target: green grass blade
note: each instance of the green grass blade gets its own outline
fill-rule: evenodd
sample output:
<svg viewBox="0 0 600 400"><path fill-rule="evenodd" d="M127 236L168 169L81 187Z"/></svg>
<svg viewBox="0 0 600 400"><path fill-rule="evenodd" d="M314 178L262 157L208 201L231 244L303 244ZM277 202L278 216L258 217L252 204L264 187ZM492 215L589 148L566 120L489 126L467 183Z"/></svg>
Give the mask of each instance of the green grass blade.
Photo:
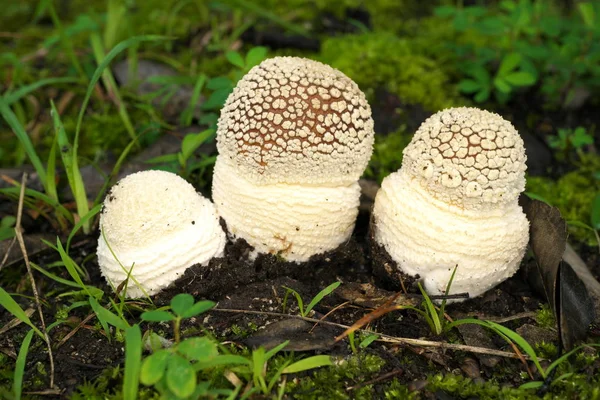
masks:
<svg viewBox="0 0 600 400"><path fill-rule="evenodd" d="M333 283L322 290L314 297L307 307L304 313L304 315L308 315L309 312L326 296L332 293L336 288L340 286L341 282L339 281Z"/></svg>
<svg viewBox="0 0 600 400"><path fill-rule="evenodd" d="M23 378L27 355L29 350L29 347L35 330L30 330L26 335L21 345L18 356L16 361L13 382L13 390L16 400L21 400Z"/></svg>
<svg viewBox="0 0 600 400"><path fill-rule="evenodd" d="M430 326L436 335L442 334L442 326L436 309L431 299L427 293L422 286L419 281L418 286L423 296L425 307L425 315L428 322Z"/></svg>
<svg viewBox="0 0 600 400"><path fill-rule="evenodd" d="M51 103L51 112L56 133L58 137L58 142L61 156L67 175L70 188L75 200L78 212L80 218L83 218L89 211L89 206L84 184L78 164L77 154L67 137L66 133L58 112L52 100ZM89 220L86 220L83 226L84 233L88 234L90 230Z"/></svg>
<svg viewBox="0 0 600 400"><path fill-rule="evenodd" d="M195 84L191 98L187 108L183 111L182 116L182 122L184 126L190 126L194 115L194 111L198 103L200 96L202 90L208 77L204 74L200 74Z"/></svg>
<svg viewBox="0 0 600 400"><path fill-rule="evenodd" d="M520 335L514 331L501 325L491 321L485 321L491 328L501 333L507 337L516 344L524 351L527 353L536 366L540 374L545 378L547 374L540 364L539 360L535 351L531 345Z"/></svg>
<svg viewBox="0 0 600 400"><path fill-rule="evenodd" d="M102 323L103 327L109 324L114 326L119 329L125 330L130 327L127 321L110 311L106 308L100 305L100 304L95 298L90 296L88 300L99 321ZM105 329L108 336L109 331Z"/></svg>
<svg viewBox="0 0 600 400"><path fill-rule="evenodd" d="M76 266L76 264L66 252L62 245L59 238L57 236L57 246L56 248L68 272L76 283L80 285L80 288L86 292L88 296L92 297L92 295L88 288L83 282Z"/></svg>
<svg viewBox="0 0 600 400"><path fill-rule="evenodd" d="M46 191L47 195L58 203L58 194L56 186L56 151L58 140L58 135L55 133L53 140L52 145L49 152L47 164L47 184Z"/></svg>
<svg viewBox="0 0 600 400"><path fill-rule="evenodd" d="M80 111L78 116L75 133L74 146L74 151L76 156L78 147L80 130L84 114L92 94L95 86L101 77L104 71L113 59L123 51L130 47L138 44L142 42L149 42L165 40L169 38L158 35L142 35L140 36L135 36L121 42L114 47L104 58L95 71L89 84L84 98L82 102Z"/></svg>
<svg viewBox="0 0 600 400"><path fill-rule="evenodd" d="M32 189L25 189L25 196L42 201L53 207L59 214L67 219L70 223L74 223L72 214L63 206L45 194ZM0 194L4 194L13 198L18 199L20 192L20 184L17 184L16 187L6 188L0 189Z"/></svg>
<svg viewBox="0 0 600 400"><path fill-rule="evenodd" d="M454 268L448 283L446 287L444 295L448 297L452 283L454 279L457 268L458 268L458 263ZM444 321L445 315L445 308L447 301L445 297L442 301L439 312L438 316L440 321Z"/></svg>
<svg viewBox="0 0 600 400"><path fill-rule="evenodd" d="M125 363L123 387L123 396L124 400L136 400L138 393L139 379L141 367L142 349L142 336L139 326L136 324L126 329L125 334Z"/></svg>
<svg viewBox="0 0 600 400"><path fill-rule="evenodd" d="M33 324L25 312L15 300L0 286L0 305L8 311L15 317L32 328L44 341L45 339L43 333Z"/></svg>
<svg viewBox="0 0 600 400"><path fill-rule="evenodd" d="M295 373L317 368L327 366L333 365L330 355L317 355L303 359L292 364L286 367L283 371L284 374L291 373Z"/></svg>
<svg viewBox="0 0 600 400"><path fill-rule="evenodd" d="M37 173L46 193L47 191L47 182L46 171L31 141L24 128L14 113L10 108L4 99L5 98L0 97L0 113L13 131L21 143Z"/></svg>
<svg viewBox="0 0 600 400"><path fill-rule="evenodd" d="M106 68L102 73L102 79L106 88L113 97L117 106L119 115L128 133L132 139L136 140L136 134L130 119L126 108L119 91L116 82L110 69ZM95 59L98 64L100 64L105 55L104 48L102 44L102 40L98 33L93 33L90 38L91 43Z"/></svg>
<svg viewBox="0 0 600 400"><path fill-rule="evenodd" d="M275 23L292 32L306 37L311 37L310 33L300 26L286 21L278 16L267 9L262 7L254 2L249 1L245 0L230 0L225 1L235 7L236 6L246 11L250 11L258 16L269 20Z"/></svg>
<svg viewBox="0 0 600 400"><path fill-rule="evenodd" d="M78 288L81 286L77 283L60 277L48 271L36 264L32 262L30 262L31 266L39 272L58 283L68 286Z"/></svg>
<svg viewBox="0 0 600 400"><path fill-rule="evenodd" d="M72 43L65 33L52 1L49 1L47 5L47 9L49 13L55 27L58 31L61 43L73 66L80 76L84 78L86 77L85 73L75 53Z"/></svg>
<svg viewBox="0 0 600 400"><path fill-rule="evenodd" d="M71 241L74 236L84 225L88 223L88 221L98 214L102 209L102 205L98 204L88 211L88 213L81 218L73 228L70 233L67 239L66 252L69 253L70 245Z"/></svg>
<svg viewBox="0 0 600 400"><path fill-rule="evenodd" d="M287 298L287 293L292 293L296 299L299 307L300 313L303 317L305 316L304 311L303 301L302 298L298 292L291 288L285 286L281 286L287 291L286 296Z"/></svg>
<svg viewBox="0 0 600 400"><path fill-rule="evenodd" d="M265 362L267 361L284 348L289 344L289 340L286 340L286 341L277 346L265 353Z"/></svg>
<svg viewBox="0 0 600 400"><path fill-rule="evenodd" d="M6 104L10 105L18 101L27 95L44 86L56 84L67 83L76 83L81 81L80 79L69 77L59 77L57 78L50 78L42 79L31 84L22 87L10 93L5 93L3 97Z"/></svg>
<svg viewBox="0 0 600 400"><path fill-rule="evenodd" d="M131 141L122 152L114 166L111 172L105 181L95 200L93 204L96 205L100 204L104 196L104 195L112 181L119 173L121 167L127 156L133 147L137 142L141 135L138 135L135 140Z"/></svg>

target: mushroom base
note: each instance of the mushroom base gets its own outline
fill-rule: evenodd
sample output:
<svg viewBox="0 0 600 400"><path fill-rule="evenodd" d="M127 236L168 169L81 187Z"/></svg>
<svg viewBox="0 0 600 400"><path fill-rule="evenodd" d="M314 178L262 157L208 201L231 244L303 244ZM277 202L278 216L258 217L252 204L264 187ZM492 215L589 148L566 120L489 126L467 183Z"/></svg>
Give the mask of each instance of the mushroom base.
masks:
<svg viewBox="0 0 600 400"><path fill-rule="evenodd" d="M344 186L292 185L288 184L256 185L238 174L220 155L215 165L213 179L213 200L220 216L225 220L229 233L235 238L242 238L255 249L249 258L254 259L258 253L268 253L280 256L288 261L305 262L313 255L335 249L350 238L358 212L360 188L357 182Z"/></svg>
<svg viewBox="0 0 600 400"><path fill-rule="evenodd" d="M453 270L457 266L456 273L450 289L450 294L468 292L470 297L476 297L513 275L518 269L525 252L528 240L528 220L516 201L498 209L481 211L460 209L437 200L400 170L385 179L375 201L373 216L372 236L376 242L384 248L394 261L398 270L411 276L421 276L426 290L430 295L442 295L445 291Z"/></svg>

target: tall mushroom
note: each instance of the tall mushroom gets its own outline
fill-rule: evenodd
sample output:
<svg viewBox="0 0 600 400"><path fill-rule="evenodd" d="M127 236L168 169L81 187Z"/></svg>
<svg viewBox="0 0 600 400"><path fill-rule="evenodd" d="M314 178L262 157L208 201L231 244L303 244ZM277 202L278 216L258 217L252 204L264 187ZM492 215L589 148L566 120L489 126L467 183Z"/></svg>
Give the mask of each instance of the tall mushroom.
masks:
<svg viewBox="0 0 600 400"><path fill-rule="evenodd" d="M276 57L267 60L250 70L239 82L222 110L218 124L217 141L219 155L215 165L213 181L213 198L219 214L225 220L231 236L244 239L255 248L254 257L258 253L273 253L291 261L304 262L314 255L336 248L351 236L358 210L360 191L357 181L365 169L372 152L374 134L370 108L363 94L355 83L341 72L319 62L295 57Z"/></svg>
<svg viewBox="0 0 600 400"><path fill-rule="evenodd" d="M443 294L455 266L457 271L451 287L451 293L468 292L471 297L477 296L511 276L517 271L528 241L528 222L517 200L525 185L526 158L523 141L513 126L497 114L474 108L445 109L433 115L422 124L405 150L401 169L385 178L377 195L373 211L374 225L374 239L388 252L401 272L423 278L425 289L431 294Z"/></svg>
<svg viewBox="0 0 600 400"><path fill-rule="evenodd" d="M145 293L149 295L155 294L176 280L189 267L195 264L207 265L212 257L222 256L226 239L213 204L196 192L193 186L177 175L163 171L143 171L126 176L113 186L105 199L100 220L101 234L98 243L97 256L102 275L115 287L121 284L131 272L126 291L127 297L141 297Z"/></svg>

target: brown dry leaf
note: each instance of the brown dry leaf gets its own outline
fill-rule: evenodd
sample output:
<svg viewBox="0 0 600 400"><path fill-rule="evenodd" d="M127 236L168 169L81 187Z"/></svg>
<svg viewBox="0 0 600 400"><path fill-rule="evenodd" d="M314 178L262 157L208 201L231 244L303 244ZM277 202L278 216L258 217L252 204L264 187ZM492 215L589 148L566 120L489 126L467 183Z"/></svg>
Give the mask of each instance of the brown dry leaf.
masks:
<svg viewBox="0 0 600 400"><path fill-rule="evenodd" d="M536 259L535 267L526 268L526 277L534 289L544 294L554 313L558 326L560 342L564 348L568 350L574 347L576 342L586 338L590 324L595 320L594 304L583 281L567 262L563 261L567 239L567 226L558 209L540 201L521 196L520 203L530 223L530 240L529 245Z"/></svg>

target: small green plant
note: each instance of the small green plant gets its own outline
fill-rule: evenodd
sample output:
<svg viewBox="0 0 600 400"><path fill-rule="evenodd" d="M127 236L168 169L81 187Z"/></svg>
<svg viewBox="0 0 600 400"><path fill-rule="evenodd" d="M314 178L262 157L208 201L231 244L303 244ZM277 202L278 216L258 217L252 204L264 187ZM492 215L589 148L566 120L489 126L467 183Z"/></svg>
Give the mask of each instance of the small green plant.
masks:
<svg viewBox="0 0 600 400"><path fill-rule="evenodd" d="M180 326L182 320L196 316L209 310L215 306L214 302L206 300L202 300L198 302L194 302L193 296L189 294L183 293L175 296L171 299L170 306L172 312L161 310L146 311L141 316L142 320L150 322L173 322L174 338L176 343L180 343Z"/></svg>
<svg viewBox="0 0 600 400"><path fill-rule="evenodd" d="M322 290L314 297L308 305L304 309L304 303L301 296L298 292L291 288L284 286L283 287L286 291L283 302L283 309L285 313L288 297L290 293L294 295L298 304L299 310L302 317L306 317L319 302L326 296L332 293L341 283L340 281L333 283Z"/></svg>
<svg viewBox="0 0 600 400"><path fill-rule="evenodd" d="M586 128L580 126L574 129L558 128L557 135L548 137L548 144L552 149L556 150L556 157L560 160L565 160L569 158L569 152L575 150L580 159L583 157L583 150L585 146L590 145L594 143L594 138L593 133L588 133Z"/></svg>
<svg viewBox="0 0 600 400"><path fill-rule="evenodd" d="M314 356L294 362L286 361L267 379L268 361L287 346L287 341L268 351L261 347L253 351L249 357L232 354L220 354L220 348L217 342L209 337L193 337L182 340L179 332L181 320L195 316L210 310L215 303L208 301L195 302L190 294L179 294L171 300L171 312L163 310L148 311L142 314L142 320L153 322L164 322L173 321L175 342L172 347L157 350L142 362L139 378L142 383L148 386L154 386L164 397L181 399L196 398L203 396L215 397L224 395L234 399L242 388L241 384L233 389L211 388L211 382L199 382L197 374L201 371L225 365L238 375L249 378L254 385L242 394L242 398L246 398L255 393L270 395L282 374L295 373L332 364L329 356ZM283 389L278 392L278 399L283 395Z"/></svg>
<svg viewBox="0 0 600 400"><path fill-rule="evenodd" d="M579 1L573 12L567 13L551 0L532 1L528 0L504 0L492 5L446 5L435 8L435 15L451 22L455 35L446 35L446 47L454 52L459 70L468 71L469 65L476 64L478 69L469 73L474 82L462 83L462 90L476 94L475 101L484 101L493 87L499 101L507 101L516 87L527 86L537 83L548 107L577 107L590 100L590 95L599 85L600 70L597 61L600 56L600 49L595 44L600 36L599 9L593 1ZM508 57L514 53L519 54L521 58L518 69L498 75ZM579 100L573 101L579 91ZM518 73L507 80L512 73ZM581 96L581 91L589 94Z"/></svg>
<svg viewBox="0 0 600 400"><path fill-rule="evenodd" d="M474 94L474 100L479 103L487 101L492 93L495 95L496 100L504 104L518 88L532 86L536 81L536 76L532 73L524 69L523 62L523 57L517 53L510 53L503 57L497 70L493 76L483 62L472 63L465 68L465 72L470 78L464 79L459 82L459 88L463 93Z"/></svg>
<svg viewBox="0 0 600 400"><path fill-rule="evenodd" d="M187 134L182 141L181 146L181 150L175 154L168 154L156 157L145 162L152 164L160 164L162 169L177 173L187 180L191 176L189 175L198 170L201 170L213 164L216 158L215 156L200 155L199 157L195 156L195 151L203 144L214 138L215 134L214 129L210 129L197 133Z"/></svg>
<svg viewBox="0 0 600 400"><path fill-rule="evenodd" d="M226 59L236 68L231 76L219 76L209 79L206 83L206 88L210 90L210 94L207 100L203 103L201 107L205 112L204 116L200 119L200 123L207 124L214 127L218 117L218 113L225 103L226 99L233 90L236 84L253 66L257 65L267 57L267 48L258 46L249 50L244 58L238 51L229 51L225 53Z"/></svg>

